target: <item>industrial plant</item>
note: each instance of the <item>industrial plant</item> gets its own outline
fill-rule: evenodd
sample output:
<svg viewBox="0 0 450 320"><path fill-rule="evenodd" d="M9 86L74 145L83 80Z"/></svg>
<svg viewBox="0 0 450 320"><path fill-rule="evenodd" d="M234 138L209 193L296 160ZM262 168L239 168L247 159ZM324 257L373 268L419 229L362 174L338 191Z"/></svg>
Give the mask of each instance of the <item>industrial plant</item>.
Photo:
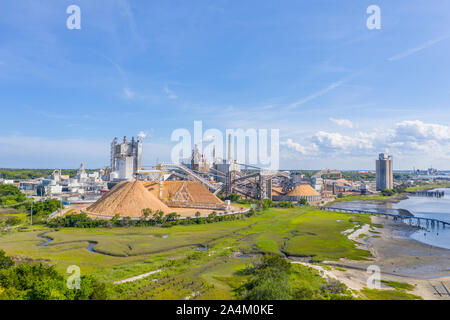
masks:
<svg viewBox="0 0 450 320"><path fill-rule="evenodd" d="M109 178L110 181L127 181L132 180L137 172L141 169L142 155L142 140L138 138L136 141L133 136L131 142L127 142L127 137L124 137L122 143L118 143L118 139L116 137L113 141L111 145L111 151L110 170L111 170Z"/></svg>
<svg viewBox="0 0 450 320"><path fill-rule="evenodd" d="M175 212L182 216L192 216L199 212L206 215L213 211L225 213L235 212L244 209L220 200L235 193L245 199L283 201L299 203L305 200L309 203L316 204L330 200L343 193L359 193L375 192L369 185L344 180L340 170L324 169L308 177L297 172L269 170L237 162L232 153L231 136L228 140L228 151L225 159L215 157L215 151L210 162L195 145L189 159L181 159L176 163L158 163L154 166L146 167L142 165L143 143L141 138L124 138L120 141L115 137L111 144L109 165L100 170L86 170L82 163L73 178L62 174L61 170L55 170L49 177L19 182L21 189L43 198L59 198L66 204L77 204L79 209L97 218L110 218L115 215L138 218L142 215L142 210L148 208L152 210L167 213Z"/></svg>

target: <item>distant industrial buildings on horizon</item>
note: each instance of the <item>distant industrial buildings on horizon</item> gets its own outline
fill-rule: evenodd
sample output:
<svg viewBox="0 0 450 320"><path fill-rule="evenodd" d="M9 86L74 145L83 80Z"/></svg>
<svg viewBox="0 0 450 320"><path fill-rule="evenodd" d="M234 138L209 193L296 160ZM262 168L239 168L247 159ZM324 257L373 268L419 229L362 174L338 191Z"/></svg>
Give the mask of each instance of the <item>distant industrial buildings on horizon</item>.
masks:
<svg viewBox="0 0 450 320"><path fill-rule="evenodd" d="M342 170L330 169L308 170L301 169L289 170L279 170L273 173L267 172L260 168L238 163L233 159L230 147L226 159L214 158L210 164L195 146L189 159L180 159L180 164L159 163L149 168L144 169L142 164L143 152L143 143L141 138L128 140L125 136L121 142L115 137L110 146L110 164L104 168L87 172L83 164L78 169L75 177L63 176L60 169L54 170L49 177L20 181L20 186L22 190L36 193L41 196L50 195L67 195L73 198L86 198L93 195L100 195L108 190L115 184L121 181L145 180L164 181L168 179L188 179L199 182L215 193L222 192L231 193L236 192L259 199L270 198L289 201L307 194L309 201L316 201L343 193L373 193L387 189L394 189L394 173L407 173L411 175L395 184L412 183L414 179L450 179L450 174L431 168L425 171L417 170L394 170L393 157L381 152L375 162L375 170ZM342 172L375 173L376 183L371 179L343 179ZM11 184L15 181L3 179L0 175L0 184ZM312 176L300 171L315 171ZM307 190L307 185L312 188Z"/></svg>

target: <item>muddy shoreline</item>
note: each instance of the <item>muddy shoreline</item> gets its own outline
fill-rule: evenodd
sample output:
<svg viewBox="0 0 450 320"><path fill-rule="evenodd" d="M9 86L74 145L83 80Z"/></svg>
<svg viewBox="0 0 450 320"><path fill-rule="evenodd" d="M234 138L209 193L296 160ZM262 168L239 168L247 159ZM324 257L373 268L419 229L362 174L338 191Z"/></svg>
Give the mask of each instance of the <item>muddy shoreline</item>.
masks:
<svg viewBox="0 0 450 320"><path fill-rule="evenodd" d="M375 228L378 233L362 239L358 239L359 247L370 251L373 257L368 261L356 261L344 260L337 263L342 266L354 267L360 269L365 269L369 266L374 264L380 267L382 273L394 275L401 277L408 277L416 279L431 279L445 277L450 277L450 250L429 245L410 238L410 235L419 229L397 221L376 216L372 216L372 223L383 225L383 228ZM335 263L329 262L330 265Z"/></svg>
<svg viewBox="0 0 450 320"><path fill-rule="evenodd" d="M410 292L427 300L450 300L449 296L442 291L442 283L450 284L450 250L429 245L410 238L411 234L417 231L417 227L410 226L398 221L377 216L372 216L372 223L382 225L382 228L374 227L366 228L368 237L360 238L356 235L349 235L349 238L356 242L359 248L371 251L372 257L366 261L358 261L343 259L336 261L326 261L322 263L332 267L340 267L330 271L322 270L321 272L344 283L350 288L358 291L367 286L367 279L372 274L367 272L367 268L374 265L380 268L381 279L413 284L414 289ZM321 268L317 264L310 267ZM436 290L440 290L441 294L437 294ZM384 290L390 287L383 286Z"/></svg>

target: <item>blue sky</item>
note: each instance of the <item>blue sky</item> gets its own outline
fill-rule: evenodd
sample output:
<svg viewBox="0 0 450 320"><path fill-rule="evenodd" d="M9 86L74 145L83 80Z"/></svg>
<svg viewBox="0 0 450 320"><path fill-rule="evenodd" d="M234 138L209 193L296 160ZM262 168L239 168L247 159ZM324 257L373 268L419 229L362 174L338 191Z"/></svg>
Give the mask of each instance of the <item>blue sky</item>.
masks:
<svg viewBox="0 0 450 320"><path fill-rule="evenodd" d="M169 141L172 131L180 127L192 130L194 120L202 120L204 128L273 128L280 129L280 167L287 169L317 169L327 167L343 169L373 169L377 154L384 151L393 153L395 169L436 167L450 170L450 13L448 1L402 0L340 1L336 0L294 1L207 1L69 0L21 0L2 3L0 14L0 167L71 168L83 161L89 169L108 165L110 141L116 136L132 136L142 131L146 133L144 163L153 165L156 160L169 160L173 142ZM68 30L66 8L73 3L81 8L81 30ZM381 30L368 30L366 8L374 3L381 8Z"/></svg>

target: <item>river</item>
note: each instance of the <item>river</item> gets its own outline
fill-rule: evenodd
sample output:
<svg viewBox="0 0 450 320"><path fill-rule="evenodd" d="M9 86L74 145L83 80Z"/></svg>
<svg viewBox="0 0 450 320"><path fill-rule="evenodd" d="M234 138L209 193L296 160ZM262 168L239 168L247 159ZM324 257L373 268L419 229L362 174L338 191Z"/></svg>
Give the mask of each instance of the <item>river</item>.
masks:
<svg viewBox="0 0 450 320"><path fill-rule="evenodd" d="M395 214L399 214L399 209L405 209L415 216L438 219L443 221L450 222L450 188L446 188L442 189L436 189L434 190L444 191L445 195L441 198L429 197L411 196L397 203L385 203L358 201L341 202L331 205L334 207L349 209L353 209L368 210L376 212L387 212ZM441 225L439 228L435 227L427 230L419 230L411 235L412 238L421 242L435 246L450 249L450 227L443 229Z"/></svg>

